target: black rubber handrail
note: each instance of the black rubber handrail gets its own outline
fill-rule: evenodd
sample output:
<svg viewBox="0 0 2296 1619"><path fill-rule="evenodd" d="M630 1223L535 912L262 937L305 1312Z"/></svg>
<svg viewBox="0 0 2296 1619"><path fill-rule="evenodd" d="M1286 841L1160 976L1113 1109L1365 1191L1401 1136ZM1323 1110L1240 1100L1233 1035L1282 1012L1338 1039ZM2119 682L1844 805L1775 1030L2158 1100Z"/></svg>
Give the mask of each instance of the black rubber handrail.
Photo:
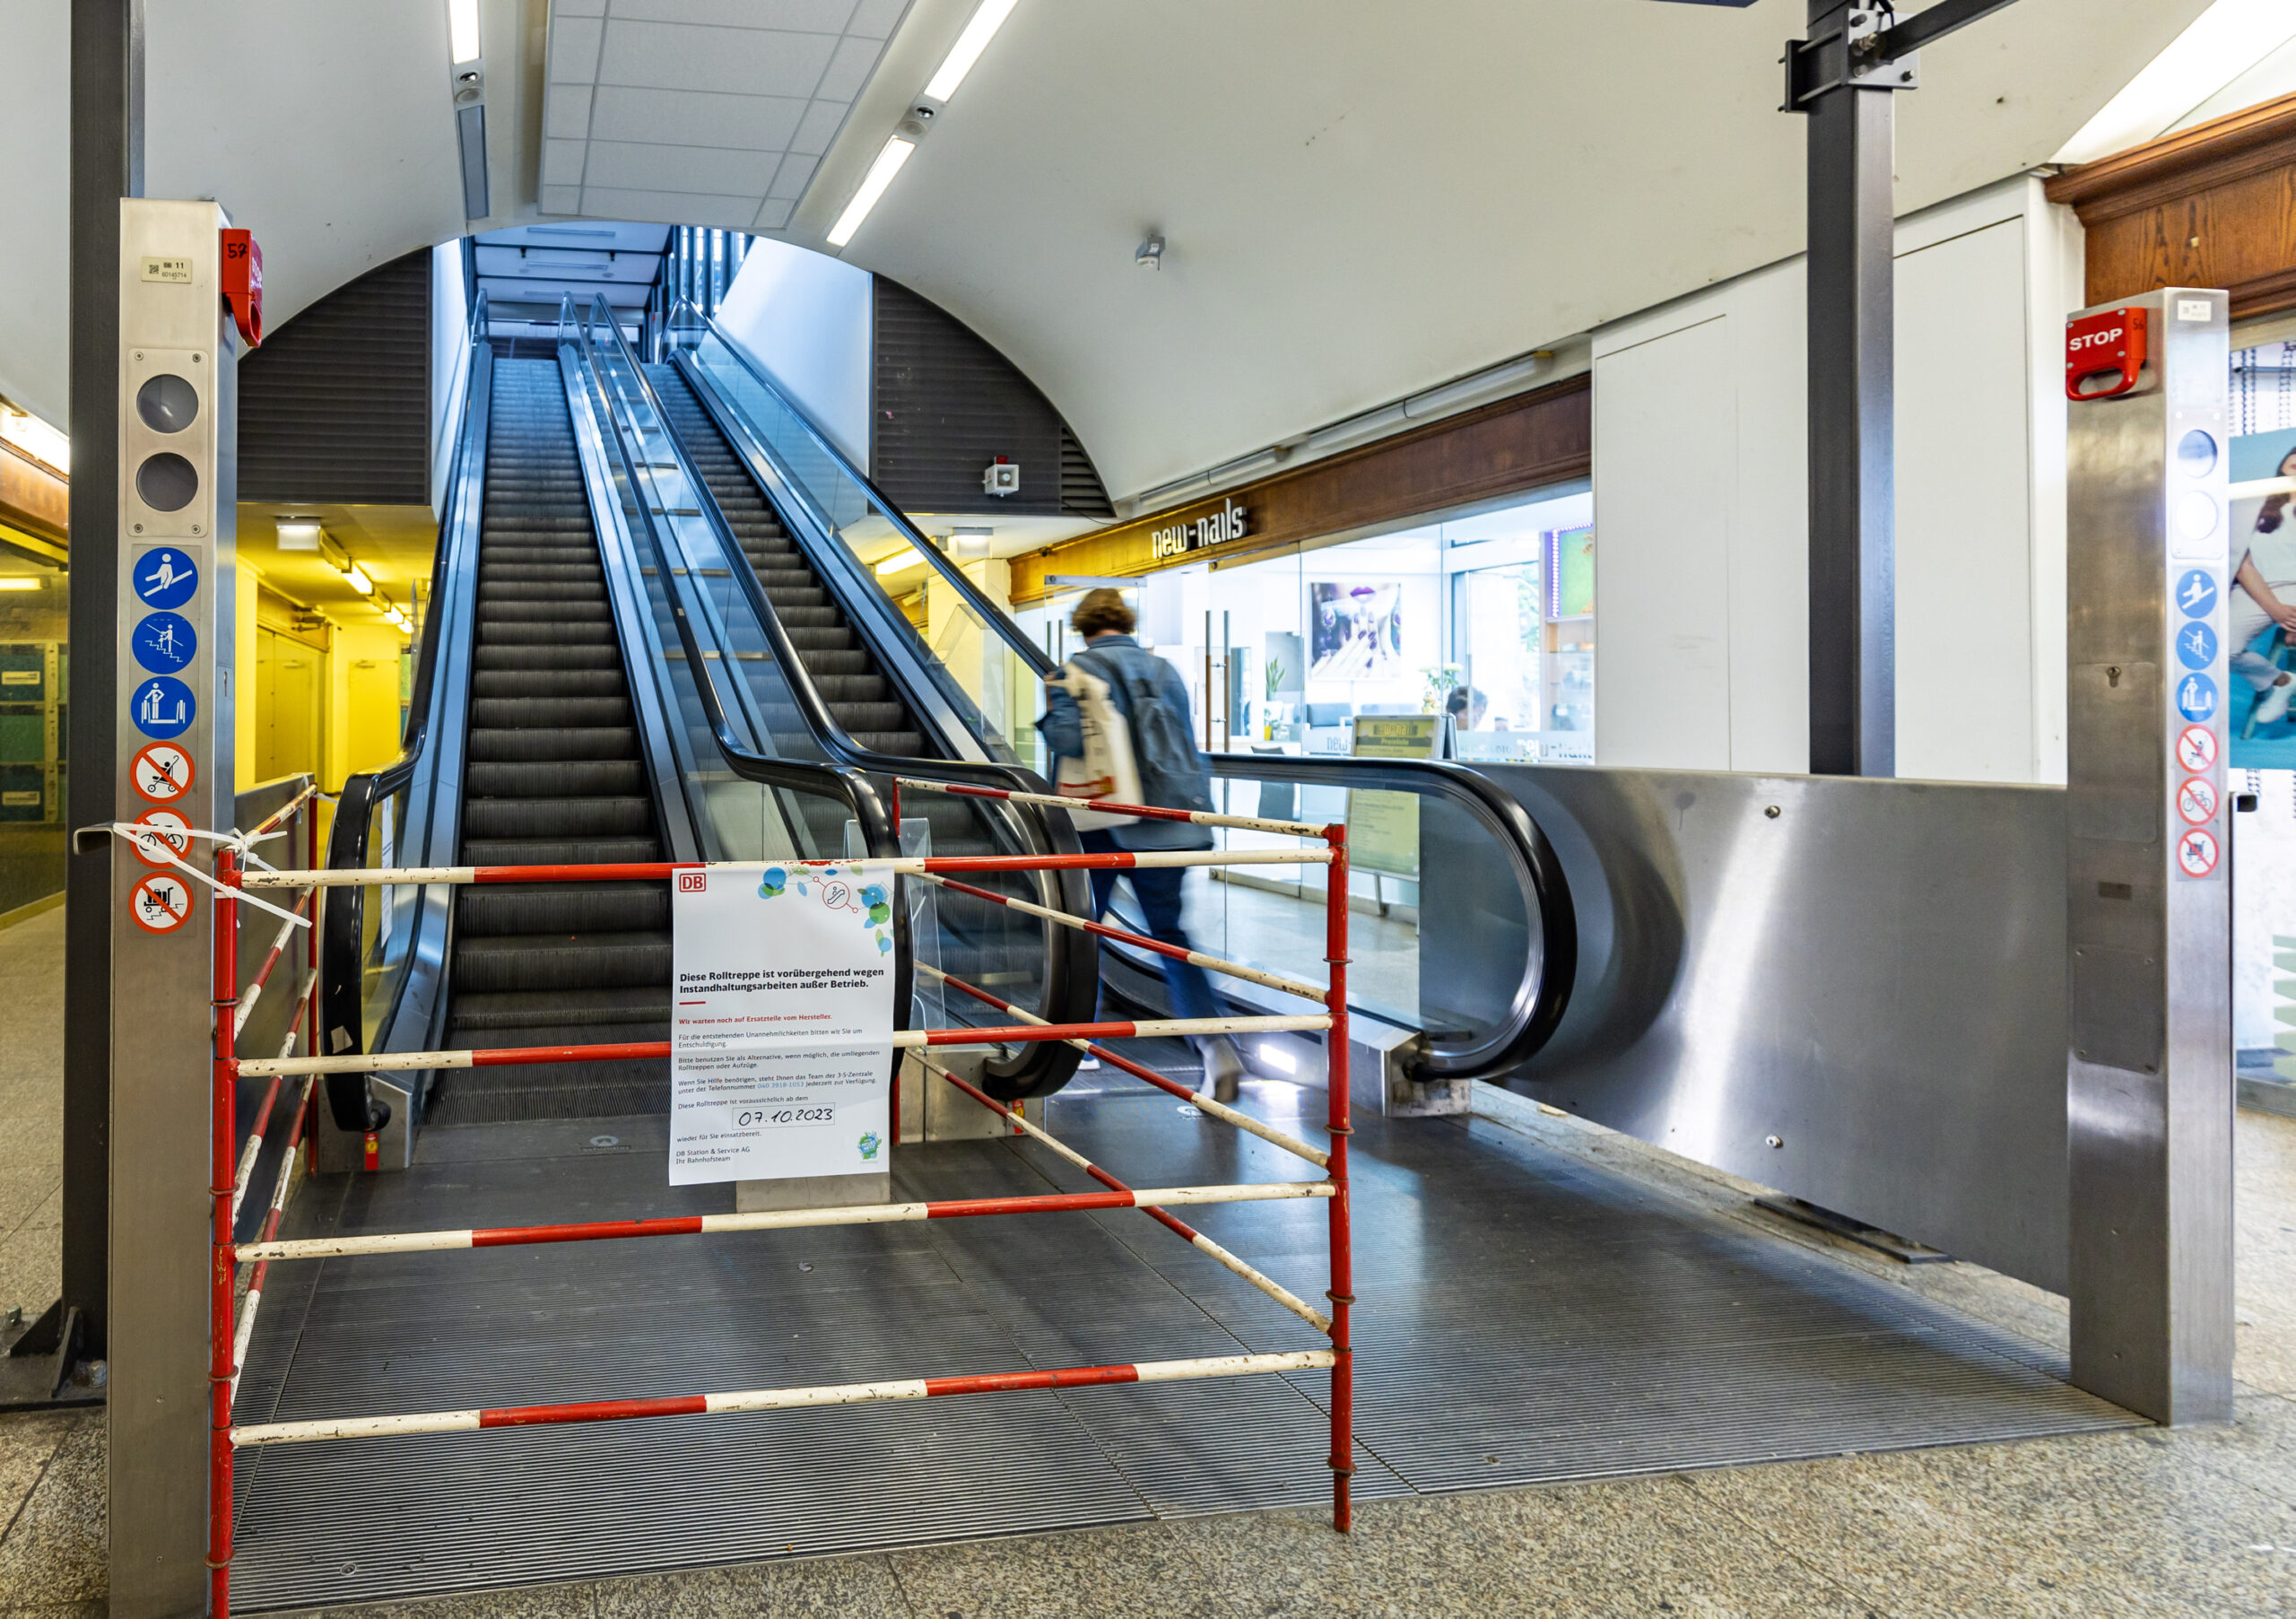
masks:
<svg viewBox="0 0 2296 1619"><path fill-rule="evenodd" d="M1384 779L1391 790L1431 794L1459 805L1489 831L1513 866L1518 886L1535 901L1543 940L1542 964L1536 984L1526 984L1510 1015L1488 1039L1465 1044L1431 1040L1414 1057L1411 1072L1428 1080L1491 1076L1511 1071L1544 1046L1561 1020L1572 990L1578 951L1575 909L1561 863L1543 831L1519 803L1476 770L1448 762L1345 758L1274 760L1265 754L1207 753L1213 774L1229 780L1270 780L1378 791ZM1042 676L1059 666L905 518L905 514L833 443L755 359L730 339L718 322L683 300L670 318L674 342L682 318L690 331L708 332L756 383L782 405L816 448L874 500L883 514L1023 661Z"/></svg>
<svg viewBox="0 0 2296 1619"><path fill-rule="evenodd" d="M1042 778L1017 764L887 754L862 746L837 721L743 553L721 509L672 428L668 415L602 296L594 300L590 318L573 322L593 375L601 375L588 338L591 319L605 325L648 408L660 425L684 483L729 562L734 583L761 631L807 730L828 757L840 765L893 778L904 777L1034 793L1051 790ZM1041 929L1046 949L1045 995L1036 1013L1055 1023L1091 1022L1098 999L1098 942L1082 931L1046 922ZM1080 1057L1072 1048L1054 1042L1031 1042L1007 1058L990 1062L990 1090L1002 1100L1015 1100L1055 1091L1073 1075ZM1009 804L1010 823L983 814L985 825L1019 827L1026 844L1015 853L1078 853L1081 848L1065 812ZM1089 879L1080 872L1044 874L1058 908L1074 916L1087 916L1091 901ZM808 538L801 525L790 524L795 543L805 546ZM668 548L656 535L661 566L668 566ZM641 500L650 535L655 527L650 504Z"/></svg>

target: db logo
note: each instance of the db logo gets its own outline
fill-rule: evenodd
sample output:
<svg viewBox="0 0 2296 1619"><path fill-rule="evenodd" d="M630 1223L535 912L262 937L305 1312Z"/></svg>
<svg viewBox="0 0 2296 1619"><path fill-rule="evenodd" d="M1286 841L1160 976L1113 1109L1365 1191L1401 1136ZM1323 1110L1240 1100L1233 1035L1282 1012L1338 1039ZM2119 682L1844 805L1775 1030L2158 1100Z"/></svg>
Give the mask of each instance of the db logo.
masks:
<svg viewBox="0 0 2296 1619"><path fill-rule="evenodd" d="M678 892L694 893L706 892L707 873L702 871L688 871L678 874Z"/></svg>

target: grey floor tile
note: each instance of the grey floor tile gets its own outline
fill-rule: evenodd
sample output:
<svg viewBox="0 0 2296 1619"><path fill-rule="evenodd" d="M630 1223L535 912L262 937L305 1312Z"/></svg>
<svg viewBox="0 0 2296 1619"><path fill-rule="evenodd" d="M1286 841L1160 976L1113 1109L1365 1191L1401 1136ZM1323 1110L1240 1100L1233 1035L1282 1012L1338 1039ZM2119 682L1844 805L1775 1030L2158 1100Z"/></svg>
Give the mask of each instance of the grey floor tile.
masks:
<svg viewBox="0 0 2296 1619"><path fill-rule="evenodd" d="M603 1581L596 1588L598 1619L911 1619L911 1612L884 1557L861 1556L743 1566L689 1573Z"/></svg>
<svg viewBox="0 0 2296 1619"><path fill-rule="evenodd" d="M102 1599L109 1590L105 1556L106 1483L104 1430L100 1415L77 1417L0 1538L0 1590L13 1599L32 1595L58 1606Z"/></svg>
<svg viewBox="0 0 2296 1619"><path fill-rule="evenodd" d="M1203 1538L1198 1526L1157 1525L996 1541L897 1553L886 1558L911 1613L928 1619L1069 1619L1081 1615L1124 1615L1128 1619L1211 1619L1228 1611L1215 1603L1216 1571L1199 1556Z"/></svg>
<svg viewBox="0 0 2296 1619"><path fill-rule="evenodd" d="M593 1586L585 1583L495 1590L453 1597L422 1599L411 1602L298 1610L298 1619L594 1619L596 1610Z"/></svg>
<svg viewBox="0 0 2296 1619"><path fill-rule="evenodd" d="M22 1413L0 1415L0 1538L4 1536L59 1448L87 1418L76 1413Z"/></svg>

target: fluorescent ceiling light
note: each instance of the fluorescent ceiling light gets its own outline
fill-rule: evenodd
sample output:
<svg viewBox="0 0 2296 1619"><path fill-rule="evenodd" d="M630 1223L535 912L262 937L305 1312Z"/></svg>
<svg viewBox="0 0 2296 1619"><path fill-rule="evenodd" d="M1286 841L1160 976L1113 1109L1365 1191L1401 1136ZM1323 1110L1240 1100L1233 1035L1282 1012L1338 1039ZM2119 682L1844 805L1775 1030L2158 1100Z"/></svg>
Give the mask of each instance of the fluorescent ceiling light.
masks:
<svg viewBox="0 0 2296 1619"><path fill-rule="evenodd" d="M356 562L352 562L344 569L344 575L351 587L361 596L368 596L373 594L374 587L370 579Z"/></svg>
<svg viewBox="0 0 2296 1619"><path fill-rule="evenodd" d="M882 578L923 563L924 558L912 548L906 548L874 563L874 570Z"/></svg>
<svg viewBox="0 0 2296 1619"><path fill-rule="evenodd" d="M2086 163L2157 138L2296 35L2296 17L2284 0L2216 0L2104 106L2052 159L2057 163Z"/></svg>
<svg viewBox="0 0 2296 1619"><path fill-rule="evenodd" d="M870 169L860 186L826 239L830 246L841 248L848 244L915 148L915 144L897 136L890 139Z"/></svg>
<svg viewBox="0 0 2296 1619"><path fill-rule="evenodd" d="M0 591L31 591L40 588L41 579L31 577L0 577Z"/></svg>
<svg viewBox="0 0 2296 1619"><path fill-rule="evenodd" d="M0 405L0 441L4 441L29 457L68 475L69 468L69 437L37 416Z"/></svg>
<svg viewBox="0 0 2296 1619"><path fill-rule="evenodd" d="M479 60L482 55L479 13L479 0L448 0L451 61L457 65Z"/></svg>
<svg viewBox="0 0 2296 1619"><path fill-rule="evenodd" d="M1016 0L984 0L924 91L927 98L945 102L954 92L1016 4Z"/></svg>
<svg viewBox="0 0 2296 1619"><path fill-rule="evenodd" d="M317 552L320 547L321 526L314 521L283 521L275 523L276 542L279 550Z"/></svg>

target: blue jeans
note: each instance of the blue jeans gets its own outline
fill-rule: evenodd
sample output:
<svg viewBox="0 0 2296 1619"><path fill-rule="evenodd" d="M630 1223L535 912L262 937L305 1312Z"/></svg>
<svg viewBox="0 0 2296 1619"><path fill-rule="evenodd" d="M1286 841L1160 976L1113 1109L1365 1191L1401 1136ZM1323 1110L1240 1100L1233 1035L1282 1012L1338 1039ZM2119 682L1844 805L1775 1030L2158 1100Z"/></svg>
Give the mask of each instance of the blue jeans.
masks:
<svg viewBox="0 0 2296 1619"><path fill-rule="evenodd" d="M1194 948L1181 924L1183 867L1126 870L1095 870L1091 873L1095 918L1105 918L1119 874L1128 880L1138 901L1151 937L1186 949ZM1199 966L1169 957L1157 957L1171 999L1170 1014L1177 1018L1211 1018L1220 1015L1208 977ZM1109 829L1095 829L1079 832L1082 848L1091 853L1122 852Z"/></svg>

